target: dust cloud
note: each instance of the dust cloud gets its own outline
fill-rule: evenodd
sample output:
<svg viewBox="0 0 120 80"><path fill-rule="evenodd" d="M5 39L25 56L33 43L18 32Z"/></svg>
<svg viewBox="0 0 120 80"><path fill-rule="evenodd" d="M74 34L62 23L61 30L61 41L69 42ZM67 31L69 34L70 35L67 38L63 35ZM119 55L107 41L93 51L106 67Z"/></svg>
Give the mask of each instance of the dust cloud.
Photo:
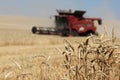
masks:
<svg viewBox="0 0 120 80"><path fill-rule="evenodd" d="M102 25L101 26L97 25L98 26L97 29L98 32L103 34L103 32L104 34L106 30L108 36L111 36L113 27L114 29L115 35L118 37L120 37L120 31L119 33L120 27L120 20L117 19L109 4L109 0L102 0L102 3L99 4L98 7L95 8L93 13L95 14L93 15L96 15L102 18Z"/></svg>
<svg viewBox="0 0 120 80"><path fill-rule="evenodd" d="M52 27L54 24L53 20L48 18L40 18L32 17L18 16L0 16L0 29L18 29L31 30L31 29L33 26L46 27Z"/></svg>

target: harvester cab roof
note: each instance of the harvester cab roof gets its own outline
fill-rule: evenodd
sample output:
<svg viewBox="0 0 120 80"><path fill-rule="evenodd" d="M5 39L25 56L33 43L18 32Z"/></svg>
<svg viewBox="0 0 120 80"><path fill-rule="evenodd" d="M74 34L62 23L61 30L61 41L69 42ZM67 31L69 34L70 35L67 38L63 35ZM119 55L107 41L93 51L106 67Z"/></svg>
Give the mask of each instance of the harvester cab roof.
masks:
<svg viewBox="0 0 120 80"><path fill-rule="evenodd" d="M61 16L67 16L72 15L79 18L83 18L83 15L87 12L82 10L77 10L73 12L71 10L65 11L67 10L57 10L57 11L60 17Z"/></svg>

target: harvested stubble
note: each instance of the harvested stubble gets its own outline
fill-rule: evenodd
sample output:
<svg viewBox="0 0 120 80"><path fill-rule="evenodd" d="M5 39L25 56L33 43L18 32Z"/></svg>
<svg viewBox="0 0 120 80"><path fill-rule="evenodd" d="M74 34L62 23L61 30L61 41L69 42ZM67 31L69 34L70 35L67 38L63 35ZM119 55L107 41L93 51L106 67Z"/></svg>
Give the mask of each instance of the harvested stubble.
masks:
<svg viewBox="0 0 120 80"><path fill-rule="evenodd" d="M14 60L12 60L16 66L12 67L11 66L6 69L2 70L0 74L4 74L5 72L3 71L7 71L7 73L0 78L2 80L120 80L120 56L118 56L120 53L116 50L119 48L118 44L115 43L116 38L113 36L112 35L112 39L105 39L104 35L102 35L98 37L91 35L91 36L87 38L84 42L76 42L78 43L78 47L77 48L72 45L71 44L68 40L64 40L65 44L65 50L63 51L62 52L59 48L58 51L63 54L59 54L59 57L54 58L49 56L48 57L39 55L31 58L27 61L24 62L24 66L21 62L18 62Z"/></svg>

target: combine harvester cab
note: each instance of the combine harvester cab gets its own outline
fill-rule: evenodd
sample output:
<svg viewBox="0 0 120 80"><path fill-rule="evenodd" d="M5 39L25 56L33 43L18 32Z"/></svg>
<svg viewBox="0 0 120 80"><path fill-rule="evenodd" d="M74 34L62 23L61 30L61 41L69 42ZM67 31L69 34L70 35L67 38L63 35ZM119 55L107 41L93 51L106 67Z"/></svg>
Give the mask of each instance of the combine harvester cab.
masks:
<svg viewBox="0 0 120 80"><path fill-rule="evenodd" d="M68 35L74 36L85 35L89 35L90 33L95 34L96 34L96 27L94 23L94 21L98 21L99 26L100 25L102 24L102 20L99 18L86 18L82 16L87 12L85 11L83 11L77 10L73 12L70 10L67 11L63 10L57 10L58 15L55 15L55 27L39 27L35 26L32 28L32 32L34 33L45 34L53 34L65 36L70 36Z"/></svg>

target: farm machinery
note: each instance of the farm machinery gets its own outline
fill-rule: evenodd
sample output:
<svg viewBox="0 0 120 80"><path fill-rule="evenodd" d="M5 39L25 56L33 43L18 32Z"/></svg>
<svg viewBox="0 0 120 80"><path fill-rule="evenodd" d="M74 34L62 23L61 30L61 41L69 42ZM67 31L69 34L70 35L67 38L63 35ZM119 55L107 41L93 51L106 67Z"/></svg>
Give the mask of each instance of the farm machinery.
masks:
<svg viewBox="0 0 120 80"><path fill-rule="evenodd" d="M43 27L33 26L32 29L32 33L45 34L52 34L56 35L69 36L71 35L72 36L86 35L93 34L97 34L96 29L96 25L95 27L94 21L97 21L100 26L102 24L102 20L99 18L85 18L83 15L87 12L82 10L77 10L73 12L70 10L67 11L63 10L56 10L58 14L58 15L53 16L55 17L55 27Z"/></svg>

